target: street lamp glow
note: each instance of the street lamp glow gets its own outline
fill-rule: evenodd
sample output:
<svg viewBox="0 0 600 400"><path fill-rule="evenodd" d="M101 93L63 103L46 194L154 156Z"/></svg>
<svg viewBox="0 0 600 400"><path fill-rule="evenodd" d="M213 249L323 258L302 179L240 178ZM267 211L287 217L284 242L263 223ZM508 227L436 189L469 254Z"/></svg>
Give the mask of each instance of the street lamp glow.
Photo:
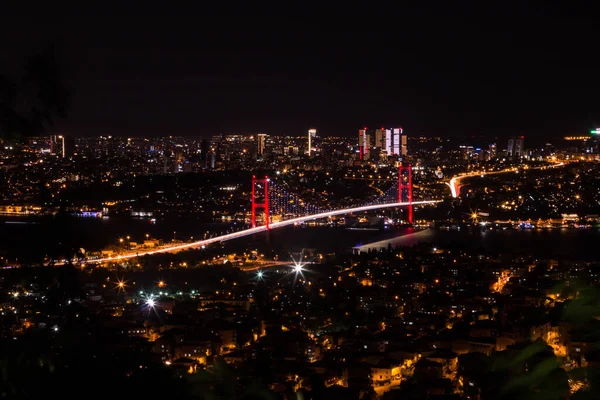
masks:
<svg viewBox="0 0 600 400"><path fill-rule="evenodd" d="M19 294L18 292L14 292L13 295L14 298L18 298Z"/></svg>
<svg viewBox="0 0 600 400"><path fill-rule="evenodd" d="M146 305L151 308L154 308L156 304L154 300L155 299L150 298L146 300Z"/></svg>
<svg viewBox="0 0 600 400"><path fill-rule="evenodd" d="M295 262L293 266L294 271L297 273L301 273L303 270L303 265Z"/></svg>
<svg viewBox="0 0 600 400"><path fill-rule="evenodd" d="M263 279L264 275L263 271L259 270L257 273L257 278L260 279L258 280Z"/></svg>

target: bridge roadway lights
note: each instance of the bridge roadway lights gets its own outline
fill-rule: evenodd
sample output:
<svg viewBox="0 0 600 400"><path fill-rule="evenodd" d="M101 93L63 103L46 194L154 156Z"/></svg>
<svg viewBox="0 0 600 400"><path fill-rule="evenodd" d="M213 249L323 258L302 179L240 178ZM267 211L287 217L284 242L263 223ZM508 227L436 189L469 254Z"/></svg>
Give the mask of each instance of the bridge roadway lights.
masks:
<svg viewBox="0 0 600 400"><path fill-rule="evenodd" d="M260 226L239 231L194 242L174 245L155 250L150 250L133 254L122 255L114 258L103 258L87 261L88 264L121 261L147 255L174 252L208 245L214 243L222 242L266 231L270 229L280 228L286 226L290 226L312 220L326 218L333 216L386 208L403 207L418 205L436 204L442 200L427 200L421 201L380 204L363 206L336 210L295 218L270 224L268 229L266 226ZM59 263L54 265L61 265Z"/></svg>

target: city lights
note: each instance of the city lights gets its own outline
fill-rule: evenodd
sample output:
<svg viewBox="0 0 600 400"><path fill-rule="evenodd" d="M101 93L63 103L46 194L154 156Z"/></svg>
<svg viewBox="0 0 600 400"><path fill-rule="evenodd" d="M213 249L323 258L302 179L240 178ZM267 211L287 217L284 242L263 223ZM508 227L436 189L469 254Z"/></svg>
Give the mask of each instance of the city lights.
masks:
<svg viewBox="0 0 600 400"><path fill-rule="evenodd" d="M266 231L270 229L280 228L334 216L381 209L403 207L410 205L416 206L423 205L433 205L441 202L441 200L420 200L411 202L399 202L380 204L372 204L356 207L351 207L330 211L318 212L314 214L271 223L268 228L264 225L259 226L221 235L216 235L208 239L188 243L171 245L165 246L157 250L149 250L137 251L117 256L117 260L125 260L133 258L137 258L144 255L167 253L200 247L204 249L207 244L218 243L243 237ZM94 264L110 261L115 261L111 256L88 260L87 263Z"/></svg>
<svg viewBox="0 0 600 400"><path fill-rule="evenodd" d="M294 271L298 274L303 272L303 265L295 262L293 266Z"/></svg>
<svg viewBox="0 0 600 400"><path fill-rule="evenodd" d="M11 43L0 67L0 336L5 397L44 398L128 397L151 398L245 397L353 399L446 398L481 400L536 397L559 399L600 398L594 376L600 369L600 258L594 245L600 238L600 107L593 107L598 80L593 61L600 24L592 10L575 14L567 6L501 7L484 2L458 21L435 7L365 13L352 29L334 26L345 17L328 18L323 30L314 15L300 16L291 8L280 15L207 16L201 2L178 13L136 16L82 16L43 15L45 24L14 8L4 24ZM62 38L58 49L43 43L56 36Z"/></svg>
<svg viewBox="0 0 600 400"><path fill-rule="evenodd" d="M126 285L125 281L121 280L118 280L115 284L118 291L119 292L123 290L124 291L127 285Z"/></svg>

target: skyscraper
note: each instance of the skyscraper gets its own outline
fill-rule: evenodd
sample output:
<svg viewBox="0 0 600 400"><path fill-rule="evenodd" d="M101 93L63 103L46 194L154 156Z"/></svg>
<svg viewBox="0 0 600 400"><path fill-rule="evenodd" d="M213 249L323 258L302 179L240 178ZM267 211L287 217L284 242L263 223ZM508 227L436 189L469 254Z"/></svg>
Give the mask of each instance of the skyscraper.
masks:
<svg viewBox="0 0 600 400"><path fill-rule="evenodd" d="M61 135L50 135L50 150L51 154L57 155L62 153L63 140L63 136Z"/></svg>
<svg viewBox="0 0 600 400"><path fill-rule="evenodd" d="M488 149L489 157L490 159L495 157L496 156L497 148L496 143L493 143L489 145L489 151Z"/></svg>
<svg viewBox="0 0 600 400"><path fill-rule="evenodd" d="M209 159L210 145L208 140L204 139L203 139L200 146L200 156L201 164L202 168L206 168L208 167Z"/></svg>
<svg viewBox="0 0 600 400"><path fill-rule="evenodd" d="M507 151L509 157L522 157L524 154L524 136L519 136L521 137L513 137L509 138L508 142Z"/></svg>
<svg viewBox="0 0 600 400"><path fill-rule="evenodd" d="M401 136L401 154L403 157L407 156L407 135L403 134ZM400 131L402 134L402 130L400 127Z"/></svg>
<svg viewBox="0 0 600 400"><path fill-rule="evenodd" d="M382 128L376 130L375 133L375 142L374 147L376 147L383 150L385 147L386 134L386 130L382 127Z"/></svg>
<svg viewBox="0 0 600 400"><path fill-rule="evenodd" d="M360 160L368 160L369 158L370 141L370 137L368 133L367 127L363 127L365 128L359 130L359 144Z"/></svg>
<svg viewBox="0 0 600 400"><path fill-rule="evenodd" d="M67 136L63 135L62 138L62 157L64 158L68 158L73 156L75 152L75 138L71 136Z"/></svg>
<svg viewBox="0 0 600 400"><path fill-rule="evenodd" d="M265 150L266 140L268 135L263 133L260 133L256 135L256 151L257 157L262 157L264 154Z"/></svg>
<svg viewBox="0 0 600 400"><path fill-rule="evenodd" d="M400 134L402 133L402 129L400 128L394 128L392 129L393 137L393 154L395 155L399 155L401 154L400 147Z"/></svg>
<svg viewBox="0 0 600 400"><path fill-rule="evenodd" d="M313 128L312 128L308 130L308 148L307 153L309 157L310 157L315 150L315 146L317 145L317 140L316 142L317 136L317 130Z"/></svg>
<svg viewBox="0 0 600 400"><path fill-rule="evenodd" d="M392 129L386 129L385 132L385 150L387 154L388 155L392 155L393 147L392 148L393 142Z"/></svg>
<svg viewBox="0 0 600 400"><path fill-rule="evenodd" d="M58 135L50 135L50 146L51 154L57 155L63 158L67 158L73 156L75 149L75 140L72 136Z"/></svg>

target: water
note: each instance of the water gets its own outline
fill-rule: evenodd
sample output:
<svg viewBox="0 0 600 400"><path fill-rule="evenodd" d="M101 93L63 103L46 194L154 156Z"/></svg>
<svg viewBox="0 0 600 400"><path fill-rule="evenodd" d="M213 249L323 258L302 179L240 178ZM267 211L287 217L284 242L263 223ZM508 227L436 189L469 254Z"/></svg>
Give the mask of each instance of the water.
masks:
<svg viewBox="0 0 600 400"><path fill-rule="evenodd" d="M141 242L147 237L169 241L173 239L181 240L200 239L207 231L214 232L223 232L229 229L229 225L219 224L208 224L194 217L174 217L166 219L157 219L154 223L149 219L119 218L84 218L68 216L45 217L28 216L26 217L0 217L0 256L9 257L13 262L15 258L28 259L37 259L48 254L82 248L88 251L97 251L107 246L119 243L119 238L126 240L129 235L131 241Z"/></svg>
<svg viewBox="0 0 600 400"><path fill-rule="evenodd" d="M596 247L600 240L600 229L556 229L550 230L542 229L520 230L488 230L484 231L463 229L459 231L426 230L403 234L392 238L374 241L358 246L362 252L371 248L376 249L399 246L412 246L421 243L427 243L444 248L460 248L466 250L482 251L494 254L501 254L530 255L539 258L564 258L598 260L598 251Z"/></svg>
<svg viewBox="0 0 600 400"><path fill-rule="evenodd" d="M583 230L569 229L547 230L523 230L472 231L464 229L460 231L417 230L406 228L391 232L376 230L350 230L340 227L287 227L235 241L242 246L249 241L256 240L294 252L304 249L315 249L320 252L342 252L357 247L362 250L386 248L390 246L411 246L426 242L432 246L460 248L467 250L484 251L497 254L529 254L539 258L550 257L569 257L583 259L597 259L596 245L600 242L600 229ZM208 224L190 216L159 219L154 223L147 219L115 218L102 219L69 217L0 217L0 256L8 257L12 261L38 260L49 254L59 254L74 249L84 248L89 251L96 251L118 242L119 238L130 237L132 241L143 241L147 236L168 241L174 237L179 240L201 239L206 232L221 233L232 227L224 224Z"/></svg>

